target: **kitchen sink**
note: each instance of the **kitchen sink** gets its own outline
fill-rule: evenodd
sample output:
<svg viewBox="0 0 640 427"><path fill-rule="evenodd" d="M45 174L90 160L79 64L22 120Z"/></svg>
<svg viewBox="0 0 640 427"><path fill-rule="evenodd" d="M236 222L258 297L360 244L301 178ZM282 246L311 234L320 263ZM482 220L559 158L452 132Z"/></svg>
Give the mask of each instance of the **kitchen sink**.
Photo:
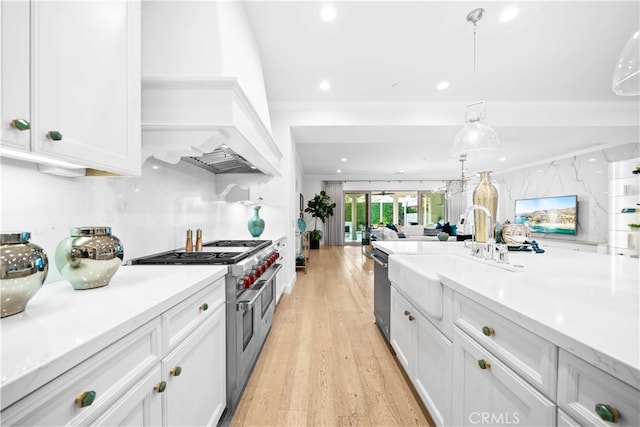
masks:
<svg viewBox="0 0 640 427"><path fill-rule="evenodd" d="M416 254L412 255L390 255L388 265L388 275L392 285L401 292L418 308L426 315L436 320L443 319L443 288L439 274L447 271L466 272L486 272L496 268L513 271L514 268L493 262L488 262L468 256L456 255L439 255Z"/></svg>

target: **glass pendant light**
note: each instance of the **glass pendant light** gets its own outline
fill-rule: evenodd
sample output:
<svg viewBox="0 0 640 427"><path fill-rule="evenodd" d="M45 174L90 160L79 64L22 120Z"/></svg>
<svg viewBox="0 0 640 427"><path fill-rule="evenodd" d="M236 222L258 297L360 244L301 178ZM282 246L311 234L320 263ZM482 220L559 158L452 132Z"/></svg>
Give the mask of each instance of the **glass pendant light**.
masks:
<svg viewBox="0 0 640 427"><path fill-rule="evenodd" d="M612 89L615 94L623 96L627 96L640 95L640 49L639 32L637 31L632 36L626 44L621 53L615 67L612 85Z"/></svg>
<svg viewBox="0 0 640 427"><path fill-rule="evenodd" d="M489 126L481 122L485 115L485 101L481 101L466 105L465 114L465 122L467 123L463 129L459 131L455 137L451 152L451 157L459 157L463 155L475 154L482 151L497 150L500 143L497 133ZM474 27L474 82L475 80L477 49L477 23L482 17L485 9L479 8L471 11L467 16L467 21L473 23Z"/></svg>

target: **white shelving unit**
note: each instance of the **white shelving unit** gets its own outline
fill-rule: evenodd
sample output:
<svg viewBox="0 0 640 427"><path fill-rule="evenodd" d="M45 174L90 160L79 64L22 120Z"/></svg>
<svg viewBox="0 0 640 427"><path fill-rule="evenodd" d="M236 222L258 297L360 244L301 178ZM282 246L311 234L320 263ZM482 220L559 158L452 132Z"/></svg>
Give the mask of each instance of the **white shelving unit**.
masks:
<svg viewBox="0 0 640 427"><path fill-rule="evenodd" d="M609 249L611 253L635 257L640 256L640 229L628 227L630 223L640 224L640 178L640 174L632 173L640 164L640 158L634 158L609 164ZM633 208L635 212L622 212Z"/></svg>

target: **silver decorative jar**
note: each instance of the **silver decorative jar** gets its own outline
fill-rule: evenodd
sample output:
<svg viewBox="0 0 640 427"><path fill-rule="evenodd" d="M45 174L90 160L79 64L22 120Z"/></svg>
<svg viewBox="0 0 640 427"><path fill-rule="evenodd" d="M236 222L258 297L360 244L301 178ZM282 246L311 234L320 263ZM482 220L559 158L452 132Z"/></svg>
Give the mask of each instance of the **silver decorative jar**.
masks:
<svg viewBox="0 0 640 427"><path fill-rule="evenodd" d="M1 286L0 303L0 317L4 318L24 311L28 302L42 286L48 274L48 259L46 253L41 247L30 242L30 232L1 232L0 237L0 265L0 282Z"/></svg>
<svg viewBox="0 0 640 427"><path fill-rule="evenodd" d="M124 257L122 242L115 236L111 234L111 227L98 226L91 227L79 227L71 228L69 237L58 243L55 254L55 263L61 275L77 290L92 289L108 285L111 279L121 265Z"/></svg>

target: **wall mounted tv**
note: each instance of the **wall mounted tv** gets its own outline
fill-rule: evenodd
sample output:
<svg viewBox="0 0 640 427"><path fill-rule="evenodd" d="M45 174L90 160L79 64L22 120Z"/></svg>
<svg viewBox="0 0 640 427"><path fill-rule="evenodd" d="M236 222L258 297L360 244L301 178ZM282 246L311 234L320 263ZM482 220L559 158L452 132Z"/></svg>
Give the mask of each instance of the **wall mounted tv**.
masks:
<svg viewBox="0 0 640 427"><path fill-rule="evenodd" d="M567 235L575 235L577 228L577 195L566 195L568 196L544 197L525 199L520 199L515 201L515 224L527 224L533 233L538 233L560 234Z"/></svg>

